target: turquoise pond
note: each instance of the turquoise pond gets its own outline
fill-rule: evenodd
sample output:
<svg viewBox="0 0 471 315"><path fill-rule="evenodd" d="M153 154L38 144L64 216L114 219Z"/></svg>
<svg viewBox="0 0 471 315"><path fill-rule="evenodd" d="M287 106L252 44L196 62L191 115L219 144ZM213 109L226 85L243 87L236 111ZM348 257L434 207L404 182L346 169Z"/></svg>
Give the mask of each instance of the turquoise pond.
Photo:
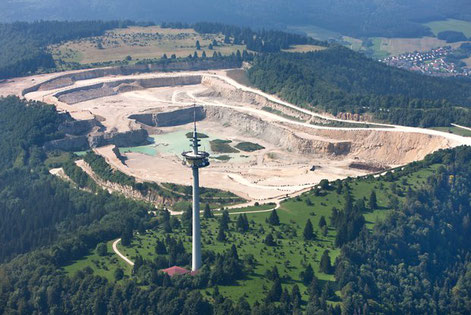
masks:
<svg viewBox="0 0 471 315"><path fill-rule="evenodd" d="M182 130L159 135L152 135L150 140L154 143L145 146L125 147L120 148L120 153L134 152L154 156L158 154L172 154L180 157L182 152L191 150L190 141L185 135L192 130ZM209 138L202 138L200 142L201 145L200 150L204 150L211 154L211 158L216 158L224 155L229 156L231 161L248 161L248 157L243 152L239 153L226 153L222 154L211 152L210 140L219 139L213 135L204 132Z"/></svg>

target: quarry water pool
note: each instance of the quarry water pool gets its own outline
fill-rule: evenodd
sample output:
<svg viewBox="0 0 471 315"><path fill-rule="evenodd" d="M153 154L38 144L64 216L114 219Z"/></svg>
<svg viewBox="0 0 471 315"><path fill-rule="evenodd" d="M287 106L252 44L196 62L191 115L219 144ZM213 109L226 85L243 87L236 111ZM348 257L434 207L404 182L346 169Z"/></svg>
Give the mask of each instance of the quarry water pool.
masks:
<svg viewBox="0 0 471 315"><path fill-rule="evenodd" d="M175 155L181 158L181 154L182 152L191 150L190 143L190 139L185 135L188 133L193 131L191 130L181 130L157 135L151 135L149 140L153 143L144 146L126 147L119 148L122 154L132 152L155 156L158 154L166 154ZM203 150L211 154L210 158L222 161L227 160L234 162L238 161L243 162L248 161L249 159L245 152L233 153L216 153L211 150L210 140L211 141L219 138L211 134L203 133L209 137L205 138L201 138L200 144L201 144L200 150ZM234 145L237 143L230 143Z"/></svg>

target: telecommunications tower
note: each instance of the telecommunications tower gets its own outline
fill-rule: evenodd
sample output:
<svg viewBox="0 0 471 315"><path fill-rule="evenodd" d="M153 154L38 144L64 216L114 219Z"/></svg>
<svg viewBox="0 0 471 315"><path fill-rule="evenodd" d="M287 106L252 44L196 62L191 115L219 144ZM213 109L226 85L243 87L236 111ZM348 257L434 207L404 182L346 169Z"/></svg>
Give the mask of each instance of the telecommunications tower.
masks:
<svg viewBox="0 0 471 315"><path fill-rule="evenodd" d="M187 165L192 169L193 175L193 198L192 221L192 272L197 271L201 266L201 242L200 219L200 203L199 180L199 168L201 168L209 166L209 153L197 150L200 146L196 126L196 103L194 106L194 129L192 138L190 139L191 143L192 151L183 152L182 154Z"/></svg>

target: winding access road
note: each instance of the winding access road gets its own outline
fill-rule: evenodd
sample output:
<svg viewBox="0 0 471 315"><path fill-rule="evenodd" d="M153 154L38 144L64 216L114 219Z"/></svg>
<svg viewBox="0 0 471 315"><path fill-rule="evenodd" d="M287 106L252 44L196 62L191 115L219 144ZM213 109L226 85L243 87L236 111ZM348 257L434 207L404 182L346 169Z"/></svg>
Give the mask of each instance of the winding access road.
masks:
<svg viewBox="0 0 471 315"><path fill-rule="evenodd" d="M121 240L121 238L120 238L116 240L115 240L112 245L113 251L123 260L129 265L132 267L134 266L134 262L132 261L123 254L118 250L117 245Z"/></svg>

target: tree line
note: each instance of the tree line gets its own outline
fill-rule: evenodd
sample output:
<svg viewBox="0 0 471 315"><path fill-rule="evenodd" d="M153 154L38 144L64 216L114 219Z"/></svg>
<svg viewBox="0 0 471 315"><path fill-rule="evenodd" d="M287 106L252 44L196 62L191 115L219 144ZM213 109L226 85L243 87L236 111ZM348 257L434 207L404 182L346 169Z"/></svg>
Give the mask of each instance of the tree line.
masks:
<svg viewBox="0 0 471 315"><path fill-rule="evenodd" d="M161 27L168 28L192 28L197 32L201 34L216 34L220 33L225 36L224 43L238 45L245 44L248 50L263 53L279 52L283 49L287 49L294 45L299 45L310 44L314 45L327 46L326 42L319 41L303 35L274 30L267 30L253 31L252 29L245 27L245 28L233 25L228 25L220 23L202 22L193 24L173 23L163 23Z"/></svg>
<svg viewBox="0 0 471 315"><path fill-rule="evenodd" d="M0 79L5 79L34 73L41 69L51 69L55 68L55 63L51 54L47 49L49 45L71 40L87 37L101 35L107 30L125 27L136 24L134 22L128 21L86 21L78 22L56 21L40 21L32 23L18 22L7 24L0 24L0 44L3 48L0 52Z"/></svg>
<svg viewBox="0 0 471 315"><path fill-rule="evenodd" d="M471 123L471 111L461 107L471 107L471 82L467 80L434 78L386 66L351 50L340 46L335 46L322 51L306 53L282 53L257 55L253 62L253 66L248 71L249 78L254 85L266 92L277 94L288 101L307 108L318 108L336 115L341 112L364 113L372 113L376 119L398 124L427 127L434 126L446 126L453 122L466 125Z"/></svg>

